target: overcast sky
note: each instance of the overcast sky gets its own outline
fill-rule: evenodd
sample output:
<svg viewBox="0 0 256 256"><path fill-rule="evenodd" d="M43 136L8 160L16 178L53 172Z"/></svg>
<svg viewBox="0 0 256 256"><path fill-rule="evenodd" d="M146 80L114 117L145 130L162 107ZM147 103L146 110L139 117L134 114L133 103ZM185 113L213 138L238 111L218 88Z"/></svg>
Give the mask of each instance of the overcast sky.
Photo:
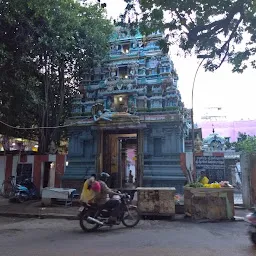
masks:
<svg viewBox="0 0 256 256"><path fill-rule="evenodd" d="M194 95L194 108L195 120L199 120L204 113L206 108L211 106L222 107L229 120L241 120L256 119L256 113L254 104L256 96L255 83L253 77L253 71L255 75L255 70L251 69L247 69L243 74L236 74L232 73L232 67L226 63L218 70L213 73L209 72L204 72L203 68L200 69L196 80ZM171 48L170 51L175 66L179 75L179 80L178 84L182 97L182 99L186 107L191 107L191 94L193 79L200 60L198 60L194 57L185 58L183 57L177 56L177 49ZM107 10L109 17L117 18L120 12L121 13L125 6L124 0L103 0L101 1L107 3Z"/></svg>

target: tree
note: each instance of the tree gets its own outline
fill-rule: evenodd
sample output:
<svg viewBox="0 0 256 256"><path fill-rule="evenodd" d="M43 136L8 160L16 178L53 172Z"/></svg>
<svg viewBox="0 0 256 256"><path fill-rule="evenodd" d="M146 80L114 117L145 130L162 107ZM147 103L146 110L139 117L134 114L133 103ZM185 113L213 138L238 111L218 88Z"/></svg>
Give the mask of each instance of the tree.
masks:
<svg viewBox="0 0 256 256"><path fill-rule="evenodd" d="M140 23L140 29L143 34L147 35L153 32L159 31L168 33L166 40L160 41L161 47L167 51L170 44L178 44L180 48L187 52L194 50L196 54L210 55L213 58L207 60L205 67L208 70L213 71L217 69L222 65L224 61L229 61L233 66L233 72L243 72L250 64L254 69L256 66L256 60L251 58L256 54L256 15L255 17L256 5L254 0L200 0L196 1L188 0L173 0L169 1L163 0L126 0L127 6L121 22L123 24L131 13L137 16L137 20L128 18L128 21L132 27L136 26L138 21L138 17L141 17ZM140 12L136 6L139 1Z"/></svg>
<svg viewBox="0 0 256 256"><path fill-rule="evenodd" d="M237 150L238 151L251 152L256 152L256 136L248 136L246 137L248 138L244 139L238 141L236 146Z"/></svg>
<svg viewBox="0 0 256 256"><path fill-rule="evenodd" d="M228 140L225 141L226 150L227 149L235 149L236 152L244 151L246 147L247 143L248 145L248 139L253 137L251 137L245 133L238 132L238 133L237 141L235 142L231 142ZM246 140L247 142L245 142Z"/></svg>
<svg viewBox="0 0 256 256"><path fill-rule="evenodd" d="M2 104L1 115L1 120L9 124L28 127L35 126L46 127L61 126L70 112L71 100L83 78L85 71L90 69L105 57L108 49L108 40L112 30L112 26L106 18L103 10L97 5L90 5L82 6L73 0L33 0L23 1L15 0L9 1L5 0L0 2L0 70L2 75L0 79L0 88L1 92L0 99ZM39 137L39 144L40 152L47 152L51 140L58 144L62 129L43 129L32 131L14 131L1 125L1 133L31 137Z"/></svg>

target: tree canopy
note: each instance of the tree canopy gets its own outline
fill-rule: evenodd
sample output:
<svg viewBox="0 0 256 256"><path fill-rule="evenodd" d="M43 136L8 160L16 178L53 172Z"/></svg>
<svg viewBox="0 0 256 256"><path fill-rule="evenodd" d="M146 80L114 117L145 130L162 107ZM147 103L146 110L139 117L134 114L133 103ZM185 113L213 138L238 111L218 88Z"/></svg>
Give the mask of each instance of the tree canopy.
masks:
<svg viewBox="0 0 256 256"><path fill-rule="evenodd" d="M63 124L70 111L70 102L83 78L85 71L90 69L106 56L108 49L108 40L112 30L112 25L106 17L104 10L97 5L88 5L82 6L74 0L29 0L25 1L15 0L1 0L0 5L0 104L1 108L0 120L13 126L28 127L45 127L58 126ZM0 123L0 133L10 135L31 138L39 138L40 152L46 152L51 140L58 144L61 134L59 129L21 130L11 129Z"/></svg>
<svg viewBox="0 0 256 256"><path fill-rule="evenodd" d="M250 153L252 152L256 152L256 136L249 136L245 139L237 142L237 143L236 147L237 151L241 151Z"/></svg>
<svg viewBox="0 0 256 256"><path fill-rule="evenodd" d="M225 145L226 147L226 149L235 149L236 152L255 152L256 150L256 136L251 136L245 133L238 132L238 137L236 142L232 142L226 141Z"/></svg>
<svg viewBox="0 0 256 256"><path fill-rule="evenodd" d="M159 31L168 33L167 42L160 42L164 50L168 50L168 45L173 44L177 44L182 49L190 53L192 49L198 55L207 55L212 57L206 61L205 68L208 70L213 71L217 69L226 61L230 62L233 66L233 72L241 72L249 66L256 67L255 52L256 54L256 2L253 0L200 0L196 1L188 0L125 0L127 3L126 11L122 17L124 21L130 14L129 23L132 26L139 22L141 32L147 35L153 32ZM131 13L138 18L134 19ZM139 3L139 11L137 6Z"/></svg>

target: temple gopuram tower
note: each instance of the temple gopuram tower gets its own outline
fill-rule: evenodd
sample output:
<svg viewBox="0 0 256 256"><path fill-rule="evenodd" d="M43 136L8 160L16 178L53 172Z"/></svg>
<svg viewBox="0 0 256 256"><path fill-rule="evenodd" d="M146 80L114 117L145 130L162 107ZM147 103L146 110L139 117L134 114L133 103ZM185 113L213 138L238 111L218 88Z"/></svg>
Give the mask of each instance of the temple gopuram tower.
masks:
<svg viewBox="0 0 256 256"><path fill-rule="evenodd" d="M69 122L75 124L69 127L69 139L68 164L63 180L63 187L80 187L83 179L93 173L108 172L111 176L110 186L117 188L123 188L140 186L157 187L174 186L178 191L183 187L185 179L180 164L180 153L184 151L184 140L187 133L187 128L183 113L184 107L177 85L178 77L170 57L162 52L157 43L162 38L162 34L155 33L148 37L146 43L139 31L135 36L131 36L129 32L122 28L117 28L110 41L109 55L101 65L91 70L85 75L80 94L74 99L72 115Z"/></svg>

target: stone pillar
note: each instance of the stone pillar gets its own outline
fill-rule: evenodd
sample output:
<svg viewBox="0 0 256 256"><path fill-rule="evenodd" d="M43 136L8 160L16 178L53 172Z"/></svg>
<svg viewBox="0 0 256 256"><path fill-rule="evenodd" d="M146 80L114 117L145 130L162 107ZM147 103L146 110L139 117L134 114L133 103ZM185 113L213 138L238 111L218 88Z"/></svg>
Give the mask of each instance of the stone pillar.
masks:
<svg viewBox="0 0 256 256"><path fill-rule="evenodd" d="M180 140L179 139L180 135L176 130L175 134L176 138L176 152L180 152Z"/></svg>
<svg viewBox="0 0 256 256"><path fill-rule="evenodd" d="M144 132L144 154L146 154L146 156L149 152L149 146L148 146L150 135L150 131L149 129L145 129Z"/></svg>
<svg viewBox="0 0 256 256"><path fill-rule="evenodd" d="M185 134L181 133L180 142L181 140L180 144L181 142L181 152L185 152L185 142L184 135Z"/></svg>
<svg viewBox="0 0 256 256"><path fill-rule="evenodd" d="M174 153L177 151L176 139L176 135L174 129L171 134L171 152Z"/></svg>
<svg viewBox="0 0 256 256"><path fill-rule="evenodd" d="M70 137L69 152L69 156L82 156L83 154L83 148L82 141L80 139L80 133L76 131L70 133Z"/></svg>
<svg viewBox="0 0 256 256"><path fill-rule="evenodd" d="M161 140L164 136L162 127L160 125L152 127L152 132L150 136L151 142L152 142L151 145L152 146L151 149L150 154L151 152L153 156L154 152L154 138L161 138ZM162 150L163 152L163 143L161 143Z"/></svg>
<svg viewBox="0 0 256 256"><path fill-rule="evenodd" d="M166 130L165 128L164 135L164 153L168 154L172 153L172 142L171 144L172 136L172 130L171 128L167 128Z"/></svg>
<svg viewBox="0 0 256 256"><path fill-rule="evenodd" d="M83 131L80 136L80 140L82 143L83 155L85 159L91 159L92 157L93 152L94 148L94 142L93 144L94 138L91 131L89 127L88 128L86 127Z"/></svg>
<svg viewBox="0 0 256 256"><path fill-rule="evenodd" d="M98 151L98 141L100 138L100 131L94 131L90 134L92 134L92 137L90 141L88 141L90 145L92 148L92 156L95 157L97 155Z"/></svg>
<svg viewBox="0 0 256 256"><path fill-rule="evenodd" d="M242 189L243 205L247 208L248 208L252 207L255 203L254 201L253 203L252 192L252 186L254 186L254 184L252 184L252 173L253 169L251 165L252 165L252 154L247 153L243 153L240 158L240 161L242 173Z"/></svg>
<svg viewBox="0 0 256 256"><path fill-rule="evenodd" d="M137 154L138 154L137 164L138 169L137 170L137 181L139 186L141 186L143 185L144 167L144 152L143 152L145 147L144 146L144 134L143 130L139 130L138 135L138 150Z"/></svg>

